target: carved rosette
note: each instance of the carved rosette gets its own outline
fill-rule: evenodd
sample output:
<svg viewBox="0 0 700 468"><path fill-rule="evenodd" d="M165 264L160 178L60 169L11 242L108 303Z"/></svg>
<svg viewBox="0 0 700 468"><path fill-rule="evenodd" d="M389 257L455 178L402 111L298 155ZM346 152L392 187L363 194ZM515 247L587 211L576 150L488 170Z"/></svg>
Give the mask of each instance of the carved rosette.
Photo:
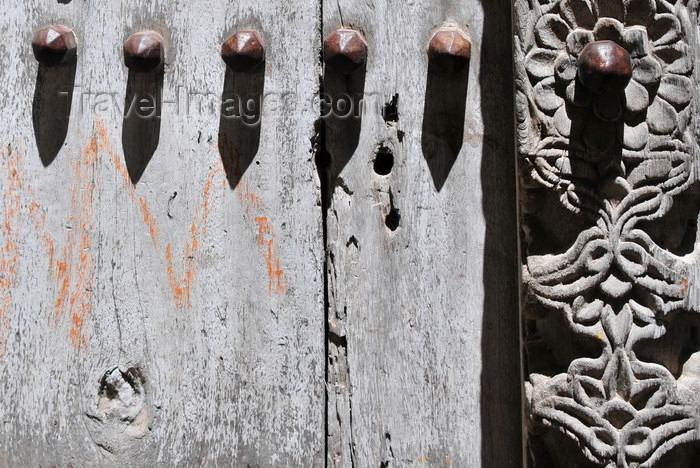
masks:
<svg viewBox="0 0 700 468"><path fill-rule="evenodd" d="M695 84L692 49L698 12L695 2L678 0L514 0L516 99L520 161L524 299L522 305L525 334L527 407L530 463L535 466L598 466L615 467L700 466L695 450L700 434L700 345L698 330L696 272L696 228L699 208L697 182L697 130L694 122ZM631 76L615 86L594 87L581 79L584 47L611 41L631 65ZM612 65L602 59L603 75Z"/></svg>

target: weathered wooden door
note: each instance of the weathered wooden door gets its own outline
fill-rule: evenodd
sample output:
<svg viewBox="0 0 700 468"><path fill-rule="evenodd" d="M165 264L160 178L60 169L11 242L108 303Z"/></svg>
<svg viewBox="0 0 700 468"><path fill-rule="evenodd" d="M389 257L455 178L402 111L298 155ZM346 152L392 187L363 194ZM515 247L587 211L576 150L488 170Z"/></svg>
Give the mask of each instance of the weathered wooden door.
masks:
<svg viewBox="0 0 700 468"><path fill-rule="evenodd" d="M2 220L0 231L0 466L408 466L520 466L521 427L515 151L513 143L510 5L509 0L237 1L2 1L0 197ZM322 40L341 27L355 29L367 43L367 63L350 75L323 69ZM472 42L469 66L457 71L431 69L426 52L433 33L440 27L459 28ZM266 54L264 65L246 73L229 68L220 57L221 44L238 30L257 30ZM59 24L74 32L77 55L58 64L37 63L31 52L35 30ZM123 42L144 29L161 34L165 61L153 71L125 68ZM62 30L45 30L44 42L55 40ZM131 45L140 53L148 52L138 37Z"/></svg>
<svg viewBox="0 0 700 468"><path fill-rule="evenodd" d="M518 466L520 462L520 406L517 307L517 264L511 82L510 5L506 2L422 1L323 2L324 37L345 24L364 32L369 46L366 72L342 80L326 70L324 91L330 98L362 92L370 102L360 124L348 125L347 119L326 119L325 141L330 160L326 216L328 268L329 345L328 454L332 463L345 467L350 459L358 466L405 466L413 461L435 466ZM472 57L467 69L445 74L429 66L426 48L436 28L459 25L471 36Z"/></svg>

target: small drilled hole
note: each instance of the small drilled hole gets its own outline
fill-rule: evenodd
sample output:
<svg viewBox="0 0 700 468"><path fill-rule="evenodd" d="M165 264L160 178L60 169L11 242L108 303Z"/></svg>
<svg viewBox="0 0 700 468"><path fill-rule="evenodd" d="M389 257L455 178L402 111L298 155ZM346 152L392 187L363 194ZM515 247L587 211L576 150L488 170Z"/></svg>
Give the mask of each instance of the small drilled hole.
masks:
<svg viewBox="0 0 700 468"><path fill-rule="evenodd" d="M385 222L386 226L392 231L395 231L399 227L400 221L400 214L396 208L392 208L390 212L386 215Z"/></svg>
<svg viewBox="0 0 700 468"><path fill-rule="evenodd" d="M392 152L387 148L382 147L378 151L374 161L374 172L379 175L389 175L393 167L394 162L394 158Z"/></svg>

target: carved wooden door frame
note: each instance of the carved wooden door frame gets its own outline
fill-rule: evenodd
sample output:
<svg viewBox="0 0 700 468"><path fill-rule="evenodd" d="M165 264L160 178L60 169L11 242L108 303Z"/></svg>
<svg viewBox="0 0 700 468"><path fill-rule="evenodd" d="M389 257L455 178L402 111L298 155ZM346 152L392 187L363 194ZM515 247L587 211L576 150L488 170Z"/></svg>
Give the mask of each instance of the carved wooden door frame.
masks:
<svg viewBox="0 0 700 468"><path fill-rule="evenodd" d="M698 466L700 363L697 270L698 165L696 69L698 3L691 0L514 0L514 45L522 259L522 306L527 456L529 466L598 466L619 467Z"/></svg>

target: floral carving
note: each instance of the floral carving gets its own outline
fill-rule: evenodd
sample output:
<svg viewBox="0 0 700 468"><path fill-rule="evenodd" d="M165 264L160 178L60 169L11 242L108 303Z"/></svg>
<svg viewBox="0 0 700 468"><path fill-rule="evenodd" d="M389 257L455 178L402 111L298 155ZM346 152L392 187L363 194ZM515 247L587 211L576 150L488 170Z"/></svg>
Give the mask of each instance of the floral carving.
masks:
<svg viewBox="0 0 700 468"><path fill-rule="evenodd" d="M670 198L655 186L630 191L617 207L608 206L606 213L595 226L581 233L572 247L562 255L529 256L523 273L532 299L564 315L569 328L601 347L601 355L595 359L581 358L572 361L566 373L547 380L532 380L531 406L532 416L546 425L562 425L583 444L587 459L605 466L607 461L615 461L611 466L628 467L633 461L649 467L676 444L697 440L696 422L697 406L676 395L676 381L672 374L662 366L637 359L635 351L637 344L662 337L667 331L668 322L684 308L691 266L679 258L658 248L647 234L637 227L641 222L657 218L670 208Z"/></svg>
<svg viewBox="0 0 700 468"><path fill-rule="evenodd" d="M630 467L674 466L681 458L670 458L700 440L700 376L688 370L700 360L700 340L691 338L691 326L700 326L695 313L695 255L660 246L658 232L686 198L698 197L694 134L691 119L694 109L693 57L688 45L694 41L696 9L685 0L514 0L515 36L516 106L523 193L524 309L528 372L526 386L531 438L547 448L556 466L569 460L570 454L557 454L556 439L544 435L550 430L573 442L580 452L578 456L591 466ZM623 49L633 71L619 87L589 88L580 81L583 48L609 40ZM559 219L548 217L546 212L561 213L562 208L571 221L563 230L574 230L567 246L548 249L540 224L549 222L556 231ZM700 203L691 204L688 227L696 224Z"/></svg>
<svg viewBox="0 0 700 468"><path fill-rule="evenodd" d="M681 142L688 119L678 115L687 108L692 96L692 84L687 75L692 71L692 61L680 21L672 12L658 11L655 0L641 0L626 2L619 0L596 2L589 0L566 0L550 3L541 9L543 13L534 24L534 36L528 40L532 43L523 58L526 73L521 73L522 92L519 113L521 118L526 118L523 99L530 99L535 120L539 120L540 128L544 129L543 138L529 142L536 150L561 148L567 138L585 135L586 128L571 128L578 121L586 121L588 128L596 134L596 138L582 139L582 149L597 153L608 151L617 139L626 150L637 151L659 147L670 137ZM634 73L632 81L623 92L594 94L578 83L576 76L578 56L587 43L601 40L611 40L621 45L631 54ZM607 126L601 123L623 122L624 127ZM596 119L590 119L587 110L591 110Z"/></svg>

